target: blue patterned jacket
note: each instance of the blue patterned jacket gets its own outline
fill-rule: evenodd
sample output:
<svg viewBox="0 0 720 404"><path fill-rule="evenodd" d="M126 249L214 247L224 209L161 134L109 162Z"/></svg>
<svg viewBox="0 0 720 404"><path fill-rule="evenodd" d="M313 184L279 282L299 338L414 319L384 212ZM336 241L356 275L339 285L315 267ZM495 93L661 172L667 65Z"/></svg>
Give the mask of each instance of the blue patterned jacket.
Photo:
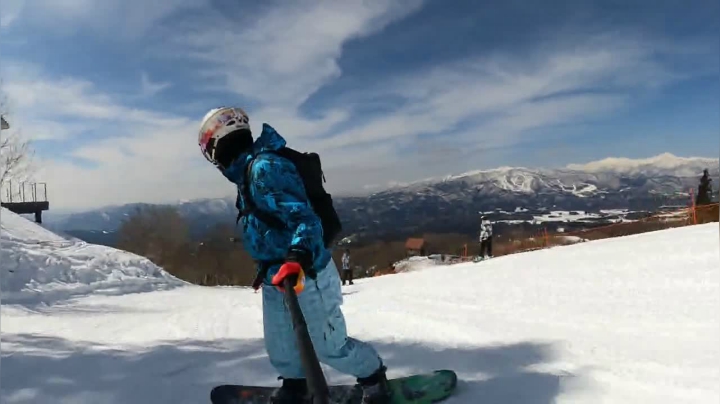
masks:
<svg viewBox="0 0 720 404"><path fill-rule="evenodd" d="M245 180L245 175L249 162L254 159L250 176L249 192L257 208L273 214L287 224L287 229L276 229L259 220L252 214L242 217L243 239L244 246L255 261L282 261L291 247L299 247L312 253L313 268L318 272L324 269L331 259L331 251L324 247L321 221L309 204L301 178L292 162L280 156L270 153L257 154L262 151L277 150L287 145L285 139L269 125L264 123L261 135L255 140L252 150L239 156L223 174L229 180L237 185L239 193ZM270 284L270 279L278 271L280 264L271 266L265 279L265 284ZM245 207L241 201L241 209Z"/></svg>

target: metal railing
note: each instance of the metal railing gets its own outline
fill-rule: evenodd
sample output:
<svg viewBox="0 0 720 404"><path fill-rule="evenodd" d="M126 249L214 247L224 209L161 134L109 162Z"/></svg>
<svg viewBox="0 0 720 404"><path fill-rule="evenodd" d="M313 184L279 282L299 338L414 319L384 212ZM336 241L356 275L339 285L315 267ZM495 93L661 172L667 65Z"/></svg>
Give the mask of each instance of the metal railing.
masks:
<svg viewBox="0 0 720 404"><path fill-rule="evenodd" d="M2 188L2 192L0 195L0 202L9 203L47 202L47 183L25 182L14 183L11 181L7 181Z"/></svg>

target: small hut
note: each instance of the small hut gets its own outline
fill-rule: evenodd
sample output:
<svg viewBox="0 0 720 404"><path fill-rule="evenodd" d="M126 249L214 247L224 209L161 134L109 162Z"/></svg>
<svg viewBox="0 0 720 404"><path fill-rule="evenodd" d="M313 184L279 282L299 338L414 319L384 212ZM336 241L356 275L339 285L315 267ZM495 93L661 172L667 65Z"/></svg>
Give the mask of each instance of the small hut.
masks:
<svg viewBox="0 0 720 404"><path fill-rule="evenodd" d="M406 252L406 257L417 256L426 256L426 241L422 238L409 238L406 242L405 246Z"/></svg>

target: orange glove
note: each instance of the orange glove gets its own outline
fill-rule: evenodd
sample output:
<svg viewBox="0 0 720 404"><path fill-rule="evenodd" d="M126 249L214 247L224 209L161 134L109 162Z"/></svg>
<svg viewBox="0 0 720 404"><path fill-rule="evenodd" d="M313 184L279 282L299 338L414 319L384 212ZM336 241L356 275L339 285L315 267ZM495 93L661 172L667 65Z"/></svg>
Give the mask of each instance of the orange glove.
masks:
<svg viewBox="0 0 720 404"><path fill-rule="evenodd" d="M299 263L290 261L283 264L278 271L272 278L272 284L282 292L285 292L283 285L285 279L290 279L292 284L294 285L295 294L299 294L304 290L305 280L305 276L302 267Z"/></svg>

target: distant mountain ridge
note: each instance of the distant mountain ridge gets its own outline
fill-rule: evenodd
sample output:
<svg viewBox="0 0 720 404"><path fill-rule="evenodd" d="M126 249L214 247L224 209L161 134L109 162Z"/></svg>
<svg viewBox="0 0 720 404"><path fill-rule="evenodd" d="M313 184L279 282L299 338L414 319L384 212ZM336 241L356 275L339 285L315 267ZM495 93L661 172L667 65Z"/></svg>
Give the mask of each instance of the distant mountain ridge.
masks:
<svg viewBox="0 0 720 404"><path fill-rule="evenodd" d="M573 164L557 169L512 167L470 171L462 174L427 179L393 187L366 196L336 197L336 204L347 234L361 234L368 237L399 237L420 232L445 232L472 233L476 228L478 211L500 211L513 212L518 208L523 208L513 219L531 218L533 213L540 213L552 210L579 210L591 212L606 209L654 210L663 205L686 205L690 202L688 191L697 189L698 180L704 168L710 169L715 195L720 174L720 159L694 157L684 158L665 153L651 158L643 159L609 158L584 164ZM130 204L73 214L51 224L52 228L61 230L80 238L97 237L111 239L123 220L136 209L147 204ZM234 206L234 197L186 201L174 205L190 223L194 234L199 234L218 223L234 224L237 212Z"/></svg>

